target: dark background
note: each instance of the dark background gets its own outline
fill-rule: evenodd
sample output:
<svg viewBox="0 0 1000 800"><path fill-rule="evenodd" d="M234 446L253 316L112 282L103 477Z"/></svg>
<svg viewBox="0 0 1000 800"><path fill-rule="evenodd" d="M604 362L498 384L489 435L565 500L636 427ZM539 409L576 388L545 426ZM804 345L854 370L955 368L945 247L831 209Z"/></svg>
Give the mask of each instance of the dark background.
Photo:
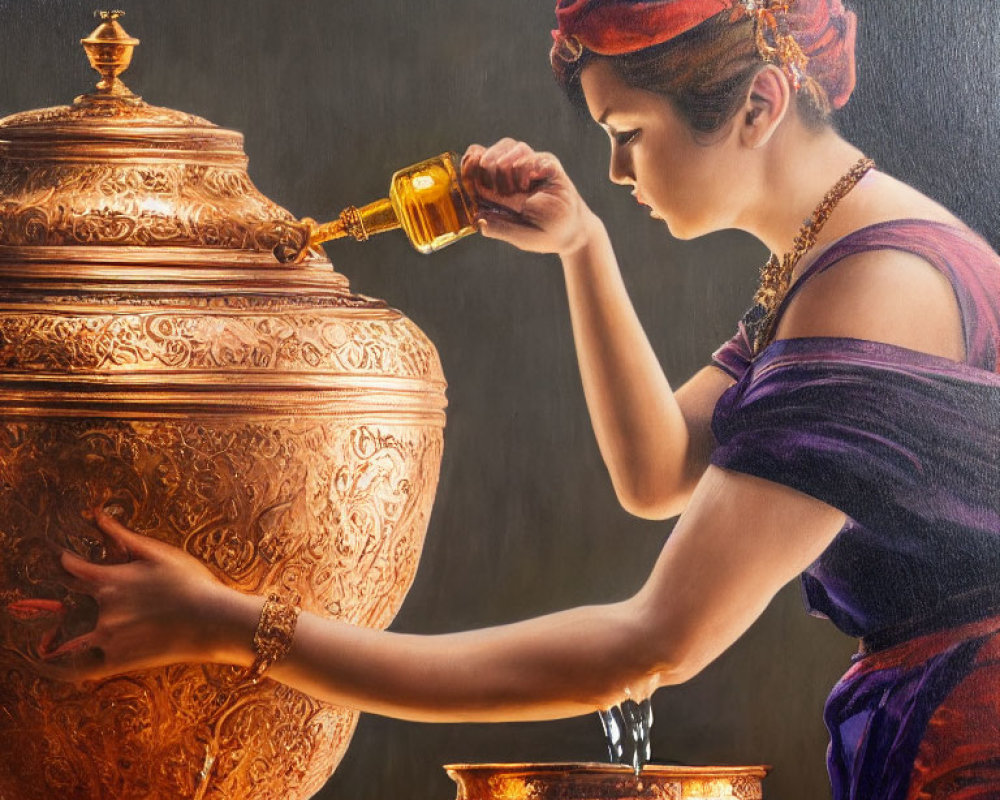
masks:
<svg viewBox="0 0 1000 800"><path fill-rule="evenodd" d="M262 191L298 215L329 219L345 205L382 197L393 170L436 153L510 135L559 154L583 194L608 225L637 309L673 383L683 382L728 335L751 296L764 248L743 234L726 233L687 243L674 242L622 189L607 183L605 135L566 105L550 77L547 62L553 0L169 0L130 0L123 23L142 42L125 82L152 103L189 111L245 133L251 175ZM476 237L428 258L414 253L399 232L362 244L343 242L328 246L331 258L359 292L382 297L411 316L438 346L449 384L450 409L440 487L419 574L394 630L432 633L505 622L574 605L622 599L640 586L671 526L632 518L618 507L591 433L576 367L561 274L556 258L531 255ZM859 11L858 91L838 120L842 131L887 170L944 202L997 244L997 103L1000 20L990 3L869 0ZM769 800L827 797L821 712L825 693L845 668L855 645L826 623L806 617L791 585L733 649L688 685L659 691L655 697L654 756L692 763L771 763L775 768L765 787ZM594 715L562 722L507 725L419 725L364 715L350 750L320 798L446 800L455 794L440 765L454 761L595 760L605 758L599 724ZM77 41L93 29L95 0L0 0L0 114L69 102L95 82Z"/></svg>

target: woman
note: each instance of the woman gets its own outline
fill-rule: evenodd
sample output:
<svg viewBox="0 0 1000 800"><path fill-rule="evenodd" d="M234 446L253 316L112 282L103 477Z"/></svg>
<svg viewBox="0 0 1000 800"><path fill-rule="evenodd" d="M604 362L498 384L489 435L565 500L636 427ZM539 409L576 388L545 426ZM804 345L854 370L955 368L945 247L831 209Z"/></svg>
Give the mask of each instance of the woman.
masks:
<svg viewBox="0 0 1000 800"><path fill-rule="evenodd" d="M642 517L682 516L642 590L625 602L570 610L498 628L439 636L415 636L359 629L228 589L191 556L131 532L98 510L94 522L129 552L130 563L103 567L64 553L64 568L101 606L95 631L40 654L39 667L58 677L94 677L181 661L215 661L245 665L252 680L264 674L337 704L417 720L526 720L588 713L693 677L742 634L784 584L801 573L809 605L863 641L863 654L830 696L831 776L837 798L988 797L1000 787L1000 592L993 587L1000 565L997 444L1000 266L994 253L945 209L872 167L830 124L829 111L845 104L853 87L853 16L836 0L737 2L733 0L561 0L552 57L557 76L611 137L611 179L626 186L680 239L735 227L757 236L773 251L756 305L711 364L674 392L668 384L629 304L607 235L554 157L509 140L467 151L462 170L484 199L483 233L528 250L557 253L564 267L584 388L603 457L623 506ZM26 615L46 606L23 600L10 611Z"/></svg>

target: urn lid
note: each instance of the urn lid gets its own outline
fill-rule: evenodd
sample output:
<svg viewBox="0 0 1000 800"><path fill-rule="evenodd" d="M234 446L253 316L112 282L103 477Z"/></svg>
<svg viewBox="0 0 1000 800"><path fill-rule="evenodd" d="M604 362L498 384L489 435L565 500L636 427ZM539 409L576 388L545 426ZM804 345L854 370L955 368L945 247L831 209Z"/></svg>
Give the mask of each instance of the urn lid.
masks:
<svg viewBox="0 0 1000 800"><path fill-rule="evenodd" d="M120 23L121 11L100 11L101 24L81 42L93 67L102 77L93 91L80 95L69 105L16 113L0 120L0 262L31 260L111 260L117 263L148 262L155 247L157 262L181 263L200 258L254 266L279 266L275 254L285 248L301 249L307 238L307 228L286 211L260 193L248 176L242 135L194 115L149 104L131 91L118 77L127 69L139 40L128 35ZM329 261L315 251L309 258L329 268Z"/></svg>

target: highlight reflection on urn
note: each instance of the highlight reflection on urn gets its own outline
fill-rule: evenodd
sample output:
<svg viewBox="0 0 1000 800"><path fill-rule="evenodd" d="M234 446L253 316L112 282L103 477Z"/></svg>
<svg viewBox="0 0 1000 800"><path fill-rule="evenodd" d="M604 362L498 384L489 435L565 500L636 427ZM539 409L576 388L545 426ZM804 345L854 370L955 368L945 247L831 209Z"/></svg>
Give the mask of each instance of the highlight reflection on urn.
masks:
<svg viewBox="0 0 1000 800"><path fill-rule="evenodd" d="M385 627L394 616L414 575L435 491L441 457L445 383L434 346L407 318L380 301L350 293L347 282L317 250L293 267L277 263L274 248L301 249L307 244L302 224L258 192L249 179L241 135L185 113L148 105L118 79L138 41L127 35L113 12L84 42L103 77L96 90L65 106L15 114L0 122L0 601L46 596L68 605L67 636L92 624L93 607L63 584L56 546L112 561L115 555L80 514L97 503L118 508L124 521L147 535L182 546L233 586L251 593L276 592L315 612L366 626ZM39 628L0 614L0 751L20 756L0 760L0 796L23 800L233 798L268 800L307 798L321 787L344 753L357 715L316 701L271 681L234 688L232 668L188 663L74 687L45 680L21 657L38 644Z"/></svg>

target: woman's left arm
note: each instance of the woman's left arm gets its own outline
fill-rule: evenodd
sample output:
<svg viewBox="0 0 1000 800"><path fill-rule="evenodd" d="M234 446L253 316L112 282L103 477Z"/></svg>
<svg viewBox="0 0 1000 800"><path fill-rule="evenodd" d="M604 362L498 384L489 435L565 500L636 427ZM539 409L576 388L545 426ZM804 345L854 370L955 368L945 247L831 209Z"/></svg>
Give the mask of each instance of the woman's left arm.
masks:
<svg viewBox="0 0 1000 800"><path fill-rule="evenodd" d="M418 636L352 628L307 615L287 659L275 668L272 677L335 703L385 715L435 721L506 721L563 717L587 713L621 702L626 696L643 697L659 686L687 681L729 647L761 614L777 591L820 555L845 522L843 514L815 499L762 479L710 467L664 548L646 585L632 598L616 604L578 608L504 626L446 635ZM229 639L242 647L242 663L248 662L253 615L247 612Z"/></svg>
<svg viewBox="0 0 1000 800"><path fill-rule="evenodd" d="M633 597L620 603L578 608L500 627L443 635L418 635L372 631L303 612L289 653L268 675L314 696L333 703L384 715L424 721L505 721L556 718L584 714L651 691L659 685L679 683L693 676L735 641L761 613L778 590L818 557L845 522L843 514L815 499L765 480L712 467L708 470L664 548L646 585ZM93 565L67 553L63 565L96 599L101 609L96 629L42 659L43 669L62 678L95 677L179 661L212 661L249 665L253 657L251 643L263 601L222 586L199 562L172 547L129 532L108 516L98 515L98 525L132 554L132 563L111 566Z"/></svg>

